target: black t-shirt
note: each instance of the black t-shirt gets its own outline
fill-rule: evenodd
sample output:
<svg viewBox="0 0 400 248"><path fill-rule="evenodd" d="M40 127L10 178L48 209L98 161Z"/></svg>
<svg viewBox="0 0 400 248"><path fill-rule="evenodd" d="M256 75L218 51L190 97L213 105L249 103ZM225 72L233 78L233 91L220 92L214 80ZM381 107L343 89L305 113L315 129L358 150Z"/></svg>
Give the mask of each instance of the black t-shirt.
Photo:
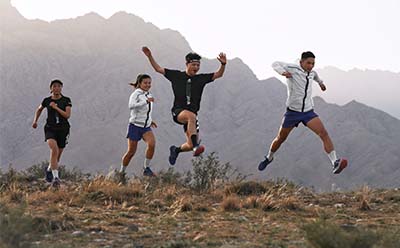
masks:
<svg viewBox="0 0 400 248"><path fill-rule="evenodd" d="M70 126L68 120L66 119L54 109L50 106L50 102L55 102L60 109L64 111L65 111L67 106L72 106L70 98L63 96L59 99L55 100L51 99L51 95L50 97L44 98L41 104L44 108L47 108L48 115L47 117L46 126L49 127L57 127L61 128L68 127Z"/></svg>
<svg viewBox="0 0 400 248"><path fill-rule="evenodd" d="M184 71L165 69L165 76L172 84L173 91L174 95L174 102L172 110L181 109L186 109L191 111L197 113L200 108L200 104L201 98L205 85L213 81L213 77L214 73L200 74L191 77ZM188 102L186 88L188 84L190 78L190 90L191 88L190 105Z"/></svg>

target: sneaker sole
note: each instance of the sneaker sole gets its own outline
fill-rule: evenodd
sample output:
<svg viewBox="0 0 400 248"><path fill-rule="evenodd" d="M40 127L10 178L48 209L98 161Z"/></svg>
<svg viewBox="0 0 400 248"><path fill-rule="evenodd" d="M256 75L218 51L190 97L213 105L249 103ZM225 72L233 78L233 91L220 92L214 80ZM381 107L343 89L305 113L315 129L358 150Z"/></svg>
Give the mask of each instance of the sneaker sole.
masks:
<svg viewBox="0 0 400 248"><path fill-rule="evenodd" d="M347 159L342 159L340 162L339 168L335 171L334 170L334 174L338 174L344 169L347 167L348 163Z"/></svg>
<svg viewBox="0 0 400 248"><path fill-rule="evenodd" d="M193 156L198 157L196 156L200 156L205 150L205 147L203 146L199 146L193 154Z"/></svg>

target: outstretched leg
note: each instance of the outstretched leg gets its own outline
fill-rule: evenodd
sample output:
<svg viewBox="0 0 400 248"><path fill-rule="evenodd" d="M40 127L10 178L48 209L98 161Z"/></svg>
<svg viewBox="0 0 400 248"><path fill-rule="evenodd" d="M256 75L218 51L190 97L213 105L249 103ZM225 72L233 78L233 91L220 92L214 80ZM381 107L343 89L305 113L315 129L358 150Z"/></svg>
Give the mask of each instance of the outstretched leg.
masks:
<svg viewBox="0 0 400 248"><path fill-rule="evenodd" d="M324 148L325 152L329 154L330 153L333 151L334 151L334 146L330 138L328 133L319 117L315 117L305 124L310 129L317 135L318 135L323 143Z"/></svg>
<svg viewBox="0 0 400 248"><path fill-rule="evenodd" d="M275 138L271 144L268 156L270 160L271 159L273 158L273 154L279 149L282 144L287 138L294 127L285 128L281 126L280 130L279 130L278 134Z"/></svg>
<svg viewBox="0 0 400 248"><path fill-rule="evenodd" d="M335 149L334 151L334 146L330 138L328 133L319 117L315 117L308 122L307 121L306 126L319 136L323 143L324 149L328 156L334 168L333 172L336 174L340 173L343 169L347 167L347 160L343 158L339 159L337 157Z"/></svg>
<svg viewBox="0 0 400 248"><path fill-rule="evenodd" d="M286 128L282 126L281 127L278 133L278 134L271 144L268 154L263 161L259 164L258 168L260 171L264 170L267 166L268 164L272 162L274 153L279 149L282 144L287 138L294 127L288 127Z"/></svg>

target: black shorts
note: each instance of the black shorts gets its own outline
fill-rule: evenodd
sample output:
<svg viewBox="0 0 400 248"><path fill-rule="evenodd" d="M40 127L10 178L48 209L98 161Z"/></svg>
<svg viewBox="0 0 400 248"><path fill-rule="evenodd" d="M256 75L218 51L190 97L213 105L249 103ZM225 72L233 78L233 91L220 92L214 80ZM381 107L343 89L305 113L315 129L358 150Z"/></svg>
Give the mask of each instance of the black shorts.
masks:
<svg viewBox="0 0 400 248"><path fill-rule="evenodd" d="M44 130L45 134L45 141L49 140L47 139L52 139L56 140L58 148L65 148L68 143L69 133L70 127L56 128L45 126Z"/></svg>
<svg viewBox="0 0 400 248"><path fill-rule="evenodd" d="M183 126L184 131L186 134L188 126L186 122L186 124L184 124L180 122L179 122L177 118L180 113L186 109L172 109L172 114L174 122L180 125L184 125ZM193 113L196 115L196 128L198 134L199 132L199 124L198 120L197 113ZM191 112L193 111L189 110L187 111L191 111Z"/></svg>

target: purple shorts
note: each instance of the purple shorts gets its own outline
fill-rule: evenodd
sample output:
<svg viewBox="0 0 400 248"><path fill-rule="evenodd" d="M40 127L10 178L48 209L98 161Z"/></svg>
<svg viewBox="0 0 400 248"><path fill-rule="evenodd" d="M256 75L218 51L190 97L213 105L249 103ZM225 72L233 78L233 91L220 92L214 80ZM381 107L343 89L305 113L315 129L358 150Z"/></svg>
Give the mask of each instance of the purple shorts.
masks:
<svg viewBox="0 0 400 248"><path fill-rule="evenodd" d="M149 131L153 131L152 130L150 127L144 128L133 125L135 124L130 123L128 126L128 129L127 138L131 139L129 140L137 141L141 140L143 136L143 134Z"/></svg>
<svg viewBox="0 0 400 248"><path fill-rule="evenodd" d="M296 127L301 123L306 126L307 123L314 118L319 116L313 111L315 110L311 110L306 112L299 112L288 109L284 115L282 126L283 128L287 128Z"/></svg>

